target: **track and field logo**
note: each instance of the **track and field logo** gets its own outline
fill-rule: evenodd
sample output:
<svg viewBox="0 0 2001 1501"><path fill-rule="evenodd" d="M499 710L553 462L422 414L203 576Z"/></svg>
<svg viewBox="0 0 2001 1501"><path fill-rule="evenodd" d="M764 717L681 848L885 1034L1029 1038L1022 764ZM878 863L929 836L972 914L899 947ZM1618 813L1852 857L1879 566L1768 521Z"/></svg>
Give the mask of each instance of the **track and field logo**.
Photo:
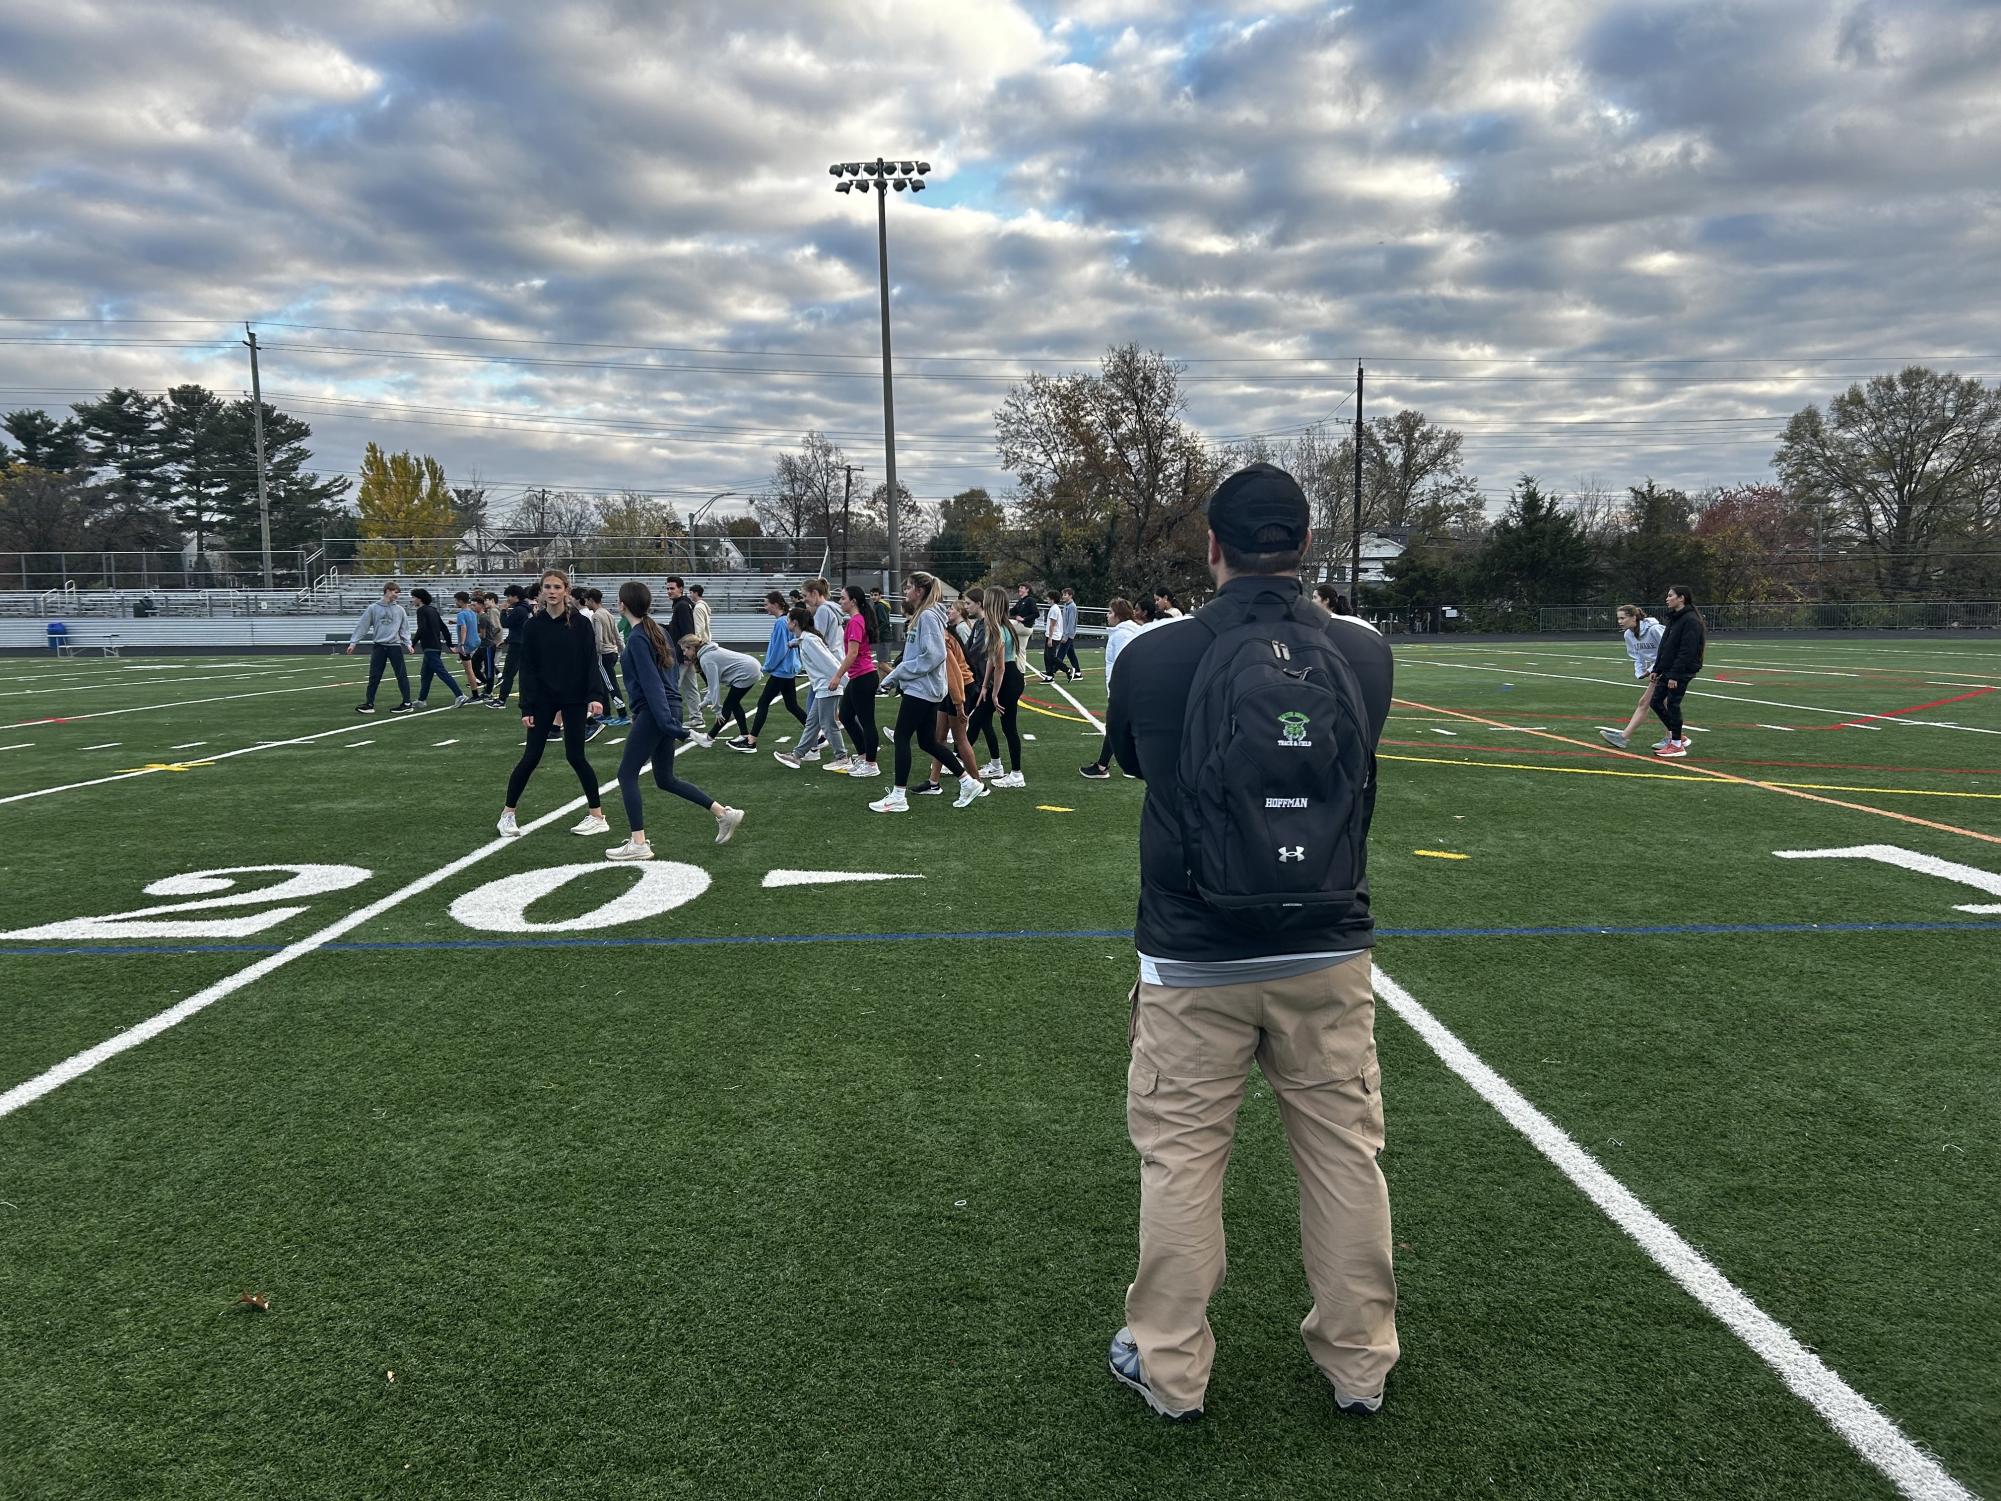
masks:
<svg viewBox="0 0 2001 1501"><path fill-rule="evenodd" d="M1314 743L1306 737L1310 721L1307 715L1296 711L1287 711L1276 716L1281 736L1276 743L1283 747L1294 748L1309 747Z"/></svg>

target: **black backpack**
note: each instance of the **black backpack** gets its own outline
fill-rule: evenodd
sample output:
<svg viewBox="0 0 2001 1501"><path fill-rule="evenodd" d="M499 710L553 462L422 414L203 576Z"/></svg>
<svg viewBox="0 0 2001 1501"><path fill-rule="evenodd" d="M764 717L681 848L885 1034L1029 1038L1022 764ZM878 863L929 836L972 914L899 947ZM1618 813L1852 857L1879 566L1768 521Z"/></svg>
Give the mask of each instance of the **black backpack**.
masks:
<svg viewBox="0 0 2001 1501"><path fill-rule="evenodd" d="M1367 820L1376 762L1358 681L1329 635L1329 618L1303 597L1265 592L1248 601L1220 597L1190 617L1214 635L1194 673L1186 708L1177 786L1188 886L1210 906L1229 913L1249 931L1267 933L1314 927L1351 909L1365 875Z"/></svg>

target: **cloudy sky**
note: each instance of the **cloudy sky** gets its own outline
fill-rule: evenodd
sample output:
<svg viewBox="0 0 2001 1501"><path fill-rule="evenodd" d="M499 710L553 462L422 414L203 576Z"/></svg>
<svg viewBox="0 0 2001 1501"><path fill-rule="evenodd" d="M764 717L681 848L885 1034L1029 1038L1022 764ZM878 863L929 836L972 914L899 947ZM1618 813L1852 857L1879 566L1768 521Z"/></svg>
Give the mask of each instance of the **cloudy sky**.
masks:
<svg viewBox="0 0 2001 1501"><path fill-rule="evenodd" d="M1691 486L1762 478L1783 416L1856 377L1920 358L1978 375L2001 372L2001 13L1994 0L1599 0L1366 0L1347 6L733 1L729 4L153 3L67 2L0 11L0 406L61 405L113 385L248 387L240 324L259 328L266 397L313 422L321 467L352 472L365 440L435 452L456 480L646 489L680 501L760 485L776 448L819 426L882 478L874 215L827 177L828 163L883 154L931 161L932 189L889 201L901 478L921 498L1007 481L993 466L992 410L1014 378L1089 367L1108 344L1131 339L1187 362L1190 419L1217 439L1350 418L1355 359L1369 365L1368 413L1413 405L1466 431L1472 467L1496 496L1525 468L1561 489L1655 478Z"/></svg>

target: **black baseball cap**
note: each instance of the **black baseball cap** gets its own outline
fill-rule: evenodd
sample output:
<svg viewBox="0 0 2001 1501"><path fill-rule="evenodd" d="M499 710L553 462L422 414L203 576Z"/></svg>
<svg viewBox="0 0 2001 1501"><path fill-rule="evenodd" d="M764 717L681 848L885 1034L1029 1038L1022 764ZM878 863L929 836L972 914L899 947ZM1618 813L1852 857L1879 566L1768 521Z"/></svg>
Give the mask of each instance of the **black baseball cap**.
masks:
<svg viewBox="0 0 2001 1501"><path fill-rule="evenodd" d="M1300 486L1287 471L1263 461L1240 470L1223 480L1207 502L1207 525L1220 541L1242 552L1281 552L1303 547L1311 523L1310 506Z"/></svg>

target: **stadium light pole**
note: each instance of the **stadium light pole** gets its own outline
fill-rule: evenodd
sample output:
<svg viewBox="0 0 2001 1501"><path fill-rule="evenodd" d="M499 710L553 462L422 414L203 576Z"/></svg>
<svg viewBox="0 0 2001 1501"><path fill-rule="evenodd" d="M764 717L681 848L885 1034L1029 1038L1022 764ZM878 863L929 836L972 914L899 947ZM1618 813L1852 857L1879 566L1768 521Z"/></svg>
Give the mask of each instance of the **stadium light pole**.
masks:
<svg viewBox="0 0 2001 1501"><path fill-rule="evenodd" d="M886 203L890 191L923 192L931 164L925 161L877 159L873 162L844 162L831 165L828 173L836 178L835 191L844 195L857 191L875 196L878 212L879 283L885 438L885 457L890 571L893 580L901 580L898 494L895 453L886 222Z"/></svg>

